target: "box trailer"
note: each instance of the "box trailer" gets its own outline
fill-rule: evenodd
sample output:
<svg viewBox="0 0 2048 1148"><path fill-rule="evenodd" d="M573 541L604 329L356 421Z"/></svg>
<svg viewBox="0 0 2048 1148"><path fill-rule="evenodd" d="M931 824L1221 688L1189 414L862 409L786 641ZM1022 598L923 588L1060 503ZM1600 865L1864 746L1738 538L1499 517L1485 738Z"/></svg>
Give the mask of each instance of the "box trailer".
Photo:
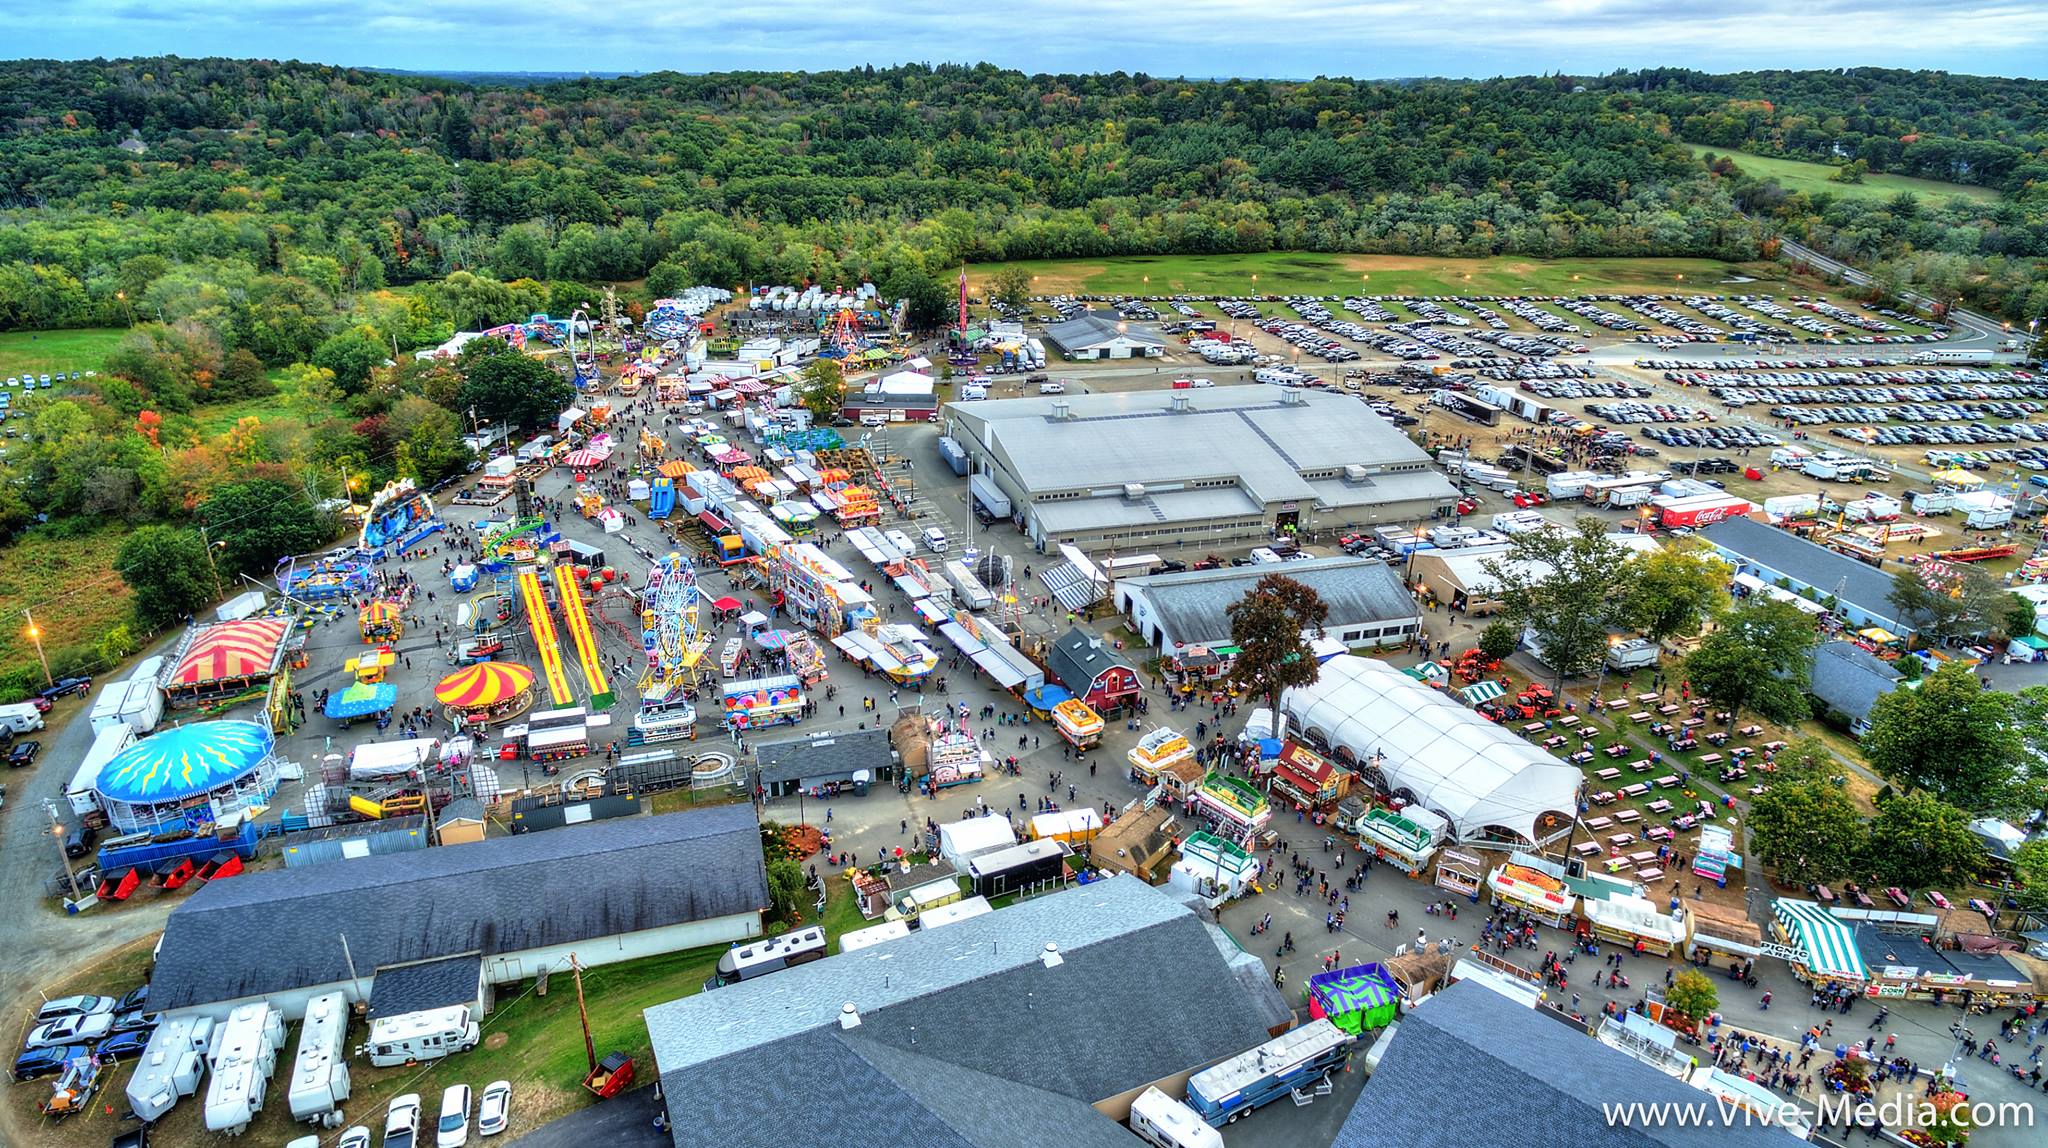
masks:
<svg viewBox="0 0 2048 1148"><path fill-rule="evenodd" d="M276 1053L284 1040L284 1025L281 1012L265 1003L239 1005L215 1031L208 1059L212 1077L204 1103L204 1124L208 1131L233 1136L245 1132L265 1103L268 1081L275 1070Z"/></svg>
<svg viewBox="0 0 2048 1148"><path fill-rule="evenodd" d="M1729 518L1747 515L1756 508L1748 500L1728 495L1715 495L1659 501L1659 523L1666 529L1705 527Z"/></svg>
<svg viewBox="0 0 2048 1148"><path fill-rule="evenodd" d="M214 1018L203 1016L182 1016L164 1019L153 1032L126 1086L126 1096L133 1112L144 1122L153 1122L171 1110L179 1100L195 1094L206 1069L206 1055L215 1026Z"/></svg>
<svg viewBox="0 0 2048 1148"><path fill-rule="evenodd" d="M112 759L136 740L135 730L125 722L98 732L66 788L67 801L74 813L85 816L99 809L96 787L99 774Z"/></svg>
<svg viewBox="0 0 2048 1148"><path fill-rule="evenodd" d="M106 683L101 686L89 713L89 726L96 734L117 725L125 725L121 713L122 707L127 697L128 681Z"/></svg>
<svg viewBox="0 0 2048 1148"><path fill-rule="evenodd" d="M965 451L955 439L943 436L937 440L939 455L956 477L966 477L969 472L969 460Z"/></svg>
<svg viewBox="0 0 2048 1148"><path fill-rule="evenodd" d="M125 692L120 712L121 719L139 735L152 732L160 720L164 706L164 696L154 677L146 678L137 677L130 680Z"/></svg>
<svg viewBox="0 0 2048 1148"><path fill-rule="evenodd" d="M917 923L919 931L929 931L992 912L992 907L986 897L977 895L947 904L933 907L920 913Z"/></svg>
<svg viewBox="0 0 2048 1148"><path fill-rule="evenodd" d="M993 477L987 474L975 474L970 479L970 492L975 507L991 519L1008 519L1012 513L1012 507L1008 498L997 485Z"/></svg>
<svg viewBox="0 0 2048 1148"><path fill-rule="evenodd" d="M1070 852L1060 841L1031 841L1023 844L975 856L968 861L968 873L976 896L993 897L1061 880Z"/></svg>
<svg viewBox="0 0 2048 1148"><path fill-rule="evenodd" d="M975 575L965 560L956 559L943 563L943 571L947 580L953 587L961 602L973 610L985 610L995 604L995 596Z"/></svg>
<svg viewBox="0 0 2048 1148"><path fill-rule="evenodd" d="M1816 517L1823 509L1821 496L1815 493L1805 493L1767 498L1762 502L1762 509L1769 521L1774 524L1789 520Z"/></svg>
<svg viewBox="0 0 2048 1148"><path fill-rule="evenodd" d="M1658 643L1648 639L1636 638L1610 645L1606 658L1607 665L1612 670L1625 673L1637 669L1655 666L1659 660L1660 652Z"/></svg>
<svg viewBox="0 0 2048 1148"><path fill-rule="evenodd" d="M308 1001L287 1098L292 1119L328 1127L339 1126L342 1120L341 1106L351 1095L351 1078L345 1055L349 1014L346 994L336 991L314 997Z"/></svg>

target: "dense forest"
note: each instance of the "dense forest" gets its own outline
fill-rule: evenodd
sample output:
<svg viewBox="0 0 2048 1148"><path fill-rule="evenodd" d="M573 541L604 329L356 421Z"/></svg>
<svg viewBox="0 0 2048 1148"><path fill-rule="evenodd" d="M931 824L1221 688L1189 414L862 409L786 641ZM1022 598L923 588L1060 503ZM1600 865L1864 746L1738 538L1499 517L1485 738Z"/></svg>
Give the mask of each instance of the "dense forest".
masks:
<svg viewBox="0 0 2048 1148"><path fill-rule="evenodd" d="M527 359L415 365L406 353L464 329L589 303L594 282L628 282L635 303L695 283L874 281L928 327L942 319L962 261L1286 250L1447 255L1759 257L1784 235L1871 269L1887 287L1916 287L2020 321L2048 312L2048 83L1878 70L1711 75L1681 70L1413 83L1192 81L1123 74L1053 76L962 66L565 80L451 79L269 61L161 59L0 62L0 331L132 327L88 388L26 400L13 412L30 437L9 452L0 493L0 539L142 526L128 566L158 584L136 601L136 633L163 625L204 588L190 568L179 595L158 595L167 565L195 568L194 524L223 532L252 515L225 507L311 507L353 481L359 490L397 475L430 482L467 461L457 440L471 409L515 423L546 406L555 376ZM1995 188L1997 200L1792 192L1696 145ZM320 531L306 520L282 530L261 513L250 556ZM125 638L64 655L82 665L117 657Z"/></svg>

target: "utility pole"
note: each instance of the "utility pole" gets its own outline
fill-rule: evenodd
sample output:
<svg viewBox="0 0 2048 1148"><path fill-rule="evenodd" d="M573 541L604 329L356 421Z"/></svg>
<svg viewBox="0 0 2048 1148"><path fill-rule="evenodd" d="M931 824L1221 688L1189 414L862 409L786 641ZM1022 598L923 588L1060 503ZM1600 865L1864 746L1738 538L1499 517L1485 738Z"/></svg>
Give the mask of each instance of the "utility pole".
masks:
<svg viewBox="0 0 2048 1148"><path fill-rule="evenodd" d="M224 591L214 554L216 544L211 541L205 526L201 524L198 528L209 564L216 593L216 598L220 599L225 597Z"/></svg>
<svg viewBox="0 0 2048 1148"><path fill-rule="evenodd" d="M53 826L51 833L52 839L59 853L60 859L71 888L73 902L82 900L75 872L72 867L70 859L64 848L65 828L53 803L45 802L45 807Z"/></svg>
<svg viewBox="0 0 2048 1148"><path fill-rule="evenodd" d="M48 686L54 686L54 681L41 639L40 629L34 619L31 610L25 607L22 612L27 621L27 635L36 649Z"/></svg>
<svg viewBox="0 0 2048 1148"><path fill-rule="evenodd" d="M579 1014L586 1051L589 1072L594 1073L599 1065L595 1055L594 1042L590 1029L580 973L580 966L574 953L570 953L570 958L577 996Z"/></svg>

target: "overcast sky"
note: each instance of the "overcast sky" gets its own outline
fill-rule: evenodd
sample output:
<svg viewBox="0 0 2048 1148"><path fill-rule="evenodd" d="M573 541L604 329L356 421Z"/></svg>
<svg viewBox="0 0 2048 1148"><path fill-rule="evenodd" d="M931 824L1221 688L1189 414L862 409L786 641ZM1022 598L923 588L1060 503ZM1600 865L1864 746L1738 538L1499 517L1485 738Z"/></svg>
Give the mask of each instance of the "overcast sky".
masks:
<svg viewBox="0 0 2048 1148"><path fill-rule="evenodd" d="M117 0L0 0L0 51L12 56L74 58L170 54L303 59L338 64L441 71L678 71L826 69L870 63L986 61L1031 72L1142 71L1156 75L1293 77L1344 75L1364 78L1603 72L1618 67L1681 65L1714 71L1875 65L2031 77L2048 76L2048 3L2026 0L1047 0L936 3L931 0L789 0L708 5L691 0L611 0L591 5L540 0Z"/></svg>

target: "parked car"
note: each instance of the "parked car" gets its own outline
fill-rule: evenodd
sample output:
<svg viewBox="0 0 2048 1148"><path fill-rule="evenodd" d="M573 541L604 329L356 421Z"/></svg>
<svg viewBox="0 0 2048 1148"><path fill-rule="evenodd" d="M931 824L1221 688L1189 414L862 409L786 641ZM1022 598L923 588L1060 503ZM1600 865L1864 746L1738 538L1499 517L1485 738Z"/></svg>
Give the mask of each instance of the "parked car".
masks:
<svg viewBox="0 0 2048 1148"><path fill-rule="evenodd" d="M113 1011L118 1014L125 1013L140 1009L147 1003L150 992L148 984L143 984L123 995L119 1000Z"/></svg>
<svg viewBox="0 0 2048 1148"><path fill-rule="evenodd" d="M482 1136L492 1136L503 1132L509 1123L509 1107L511 1087L508 1081L498 1080L486 1086L479 1099L477 1122L477 1131Z"/></svg>
<svg viewBox="0 0 2048 1148"><path fill-rule="evenodd" d="M372 1138L368 1128L360 1125L354 1125L345 1130L337 1140L335 1148L371 1148Z"/></svg>
<svg viewBox="0 0 2048 1148"><path fill-rule="evenodd" d="M97 838L98 832L96 828L81 823L70 830L65 837L63 845L65 854L68 858L74 859L83 858L92 852L92 848Z"/></svg>
<svg viewBox="0 0 2048 1148"><path fill-rule="evenodd" d="M162 1020L160 1013L145 1012L141 1008L112 1014L114 1018L109 1030L113 1034L136 1032L146 1033L154 1030Z"/></svg>
<svg viewBox="0 0 2048 1148"><path fill-rule="evenodd" d="M104 1059L120 1060L139 1057L146 1048L154 1034L150 1029L114 1033L99 1042L92 1050L94 1056Z"/></svg>
<svg viewBox="0 0 2048 1148"><path fill-rule="evenodd" d="M383 1148L416 1148L421 1110L421 1097L415 1093L407 1093L394 1098L389 1105L382 1142Z"/></svg>
<svg viewBox="0 0 2048 1148"><path fill-rule="evenodd" d="M96 1041L110 1033L113 1020L112 1013L66 1015L32 1029L24 1045L29 1049L64 1045L85 1041Z"/></svg>
<svg viewBox="0 0 2048 1148"><path fill-rule="evenodd" d="M455 1084L444 1090L436 1132L436 1148L464 1148L468 1140L472 1094L468 1084Z"/></svg>
<svg viewBox="0 0 2048 1148"><path fill-rule="evenodd" d="M27 740L14 743L8 752L7 763L10 768L20 768L32 765L40 751L40 742L35 740Z"/></svg>
<svg viewBox="0 0 2048 1148"><path fill-rule="evenodd" d="M70 1016L115 1012L117 1002L112 997L86 994L53 999L46 1002L37 1009L35 1023L40 1024Z"/></svg>
<svg viewBox="0 0 2048 1148"><path fill-rule="evenodd" d="M12 1071L14 1081L21 1082L60 1073L69 1059L90 1054L91 1048L82 1045L52 1046L29 1049L21 1053L14 1063Z"/></svg>
<svg viewBox="0 0 2048 1148"><path fill-rule="evenodd" d="M74 694L82 694L88 692L93 684L93 679L89 677L66 677L40 691L38 696L53 701Z"/></svg>
<svg viewBox="0 0 2048 1148"><path fill-rule="evenodd" d="M143 1124L131 1129L116 1133L110 1142L110 1148L150 1148L150 1125Z"/></svg>

